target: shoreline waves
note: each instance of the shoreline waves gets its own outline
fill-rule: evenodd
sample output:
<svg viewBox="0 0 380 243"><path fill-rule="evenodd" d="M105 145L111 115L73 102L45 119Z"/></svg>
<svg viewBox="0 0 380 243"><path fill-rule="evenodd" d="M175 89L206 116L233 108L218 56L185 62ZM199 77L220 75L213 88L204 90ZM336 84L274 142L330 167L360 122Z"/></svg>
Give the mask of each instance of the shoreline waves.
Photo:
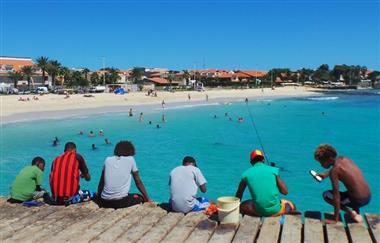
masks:
<svg viewBox="0 0 380 243"><path fill-rule="evenodd" d="M137 109L142 112L162 109L161 102L165 101L165 109L178 109L199 106L206 106L221 103L241 101L247 97L253 101L260 101L267 102L267 100L311 96L321 96L324 94L302 88L282 87L275 90L267 89L263 92L259 89L212 90L204 92L188 91L179 91L174 93L166 92L158 92L158 97L149 97L143 92L130 93L125 95L116 95L112 93L106 93L94 94L94 97L88 98L78 94L72 95L67 99L60 95L51 94L40 96L38 101L31 101L25 102L17 101L18 96L1 96L1 110L0 115L1 123L5 124L21 122L28 122L38 120L54 120L74 117L89 116L100 114L111 113L128 112L130 108ZM188 101L188 93L192 98ZM206 93L210 100L206 101Z"/></svg>

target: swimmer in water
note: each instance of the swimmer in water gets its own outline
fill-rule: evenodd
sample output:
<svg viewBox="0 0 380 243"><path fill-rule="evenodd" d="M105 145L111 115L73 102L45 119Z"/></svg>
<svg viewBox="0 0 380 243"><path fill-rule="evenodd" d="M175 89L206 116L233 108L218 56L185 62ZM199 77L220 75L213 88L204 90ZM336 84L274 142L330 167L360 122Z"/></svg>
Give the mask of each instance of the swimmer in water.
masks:
<svg viewBox="0 0 380 243"><path fill-rule="evenodd" d="M143 122L144 118L143 117L143 112L141 112L139 118L139 122Z"/></svg>
<svg viewBox="0 0 380 243"><path fill-rule="evenodd" d="M94 132L92 131L90 131L88 135L90 137L94 137Z"/></svg>
<svg viewBox="0 0 380 243"><path fill-rule="evenodd" d="M159 123L158 125L157 123L156 128L159 129L160 127Z"/></svg>
<svg viewBox="0 0 380 243"><path fill-rule="evenodd" d="M80 130L79 135L83 135L83 131L81 131Z"/></svg>
<svg viewBox="0 0 380 243"><path fill-rule="evenodd" d="M107 138L105 138L105 144L108 144L106 145L111 144L110 140Z"/></svg>
<svg viewBox="0 0 380 243"><path fill-rule="evenodd" d="M99 135L102 136L104 136L104 132L101 128L99 131Z"/></svg>
<svg viewBox="0 0 380 243"><path fill-rule="evenodd" d="M94 143L93 145L92 143L92 150L96 150L97 148Z"/></svg>
<svg viewBox="0 0 380 243"><path fill-rule="evenodd" d="M129 112L129 116L132 117L133 115L132 108L130 108Z"/></svg>
<svg viewBox="0 0 380 243"><path fill-rule="evenodd" d="M166 122L166 118L165 114L162 114L162 122L165 123Z"/></svg>

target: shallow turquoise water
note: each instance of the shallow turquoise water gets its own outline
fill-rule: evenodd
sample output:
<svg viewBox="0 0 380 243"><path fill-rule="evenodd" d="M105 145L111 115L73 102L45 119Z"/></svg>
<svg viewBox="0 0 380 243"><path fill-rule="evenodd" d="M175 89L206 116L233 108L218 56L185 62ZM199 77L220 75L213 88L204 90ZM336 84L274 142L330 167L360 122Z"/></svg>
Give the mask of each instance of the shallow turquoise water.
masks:
<svg viewBox="0 0 380 243"><path fill-rule="evenodd" d="M170 103L165 111L168 121L159 129L154 127L161 120L162 109L145 110L145 123L140 123L136 115L131 118L124 114L106 114L94 116L61 120L36 121L3 125L1 135L0 194L5 195L9 194L9 187L14 177L22 167L30 163L33 157L39 155L45 158L47 162L45 173L45 187L48 188L48 176L52 160L63 151L63 144L68 141L74 141L89 165L92 176L92 182L81 182L82 188L96 189L105 156L112 155L115 142L123 139L132 140L136 148L136 160L144 183L150 196L157 201L165 201L169 198L168 183L168 175L171 169L180 164L184 155L191 155L195 157L208 182L207 196L213 199L223 195L234 195L242 172L249 167L249 153L254 148L259 148L258 140L250 121L247 107L244 102L228 103L213 103L210 100L209 105L170 108ZM371 203L364 208L368 212L380 212L380 137L380 94L376 91L363 93L357 92L330 93L322 97L262 101L250 100L249 106L270 161L276 162L277 166L282 167L281 175L289 189L288 199L292 199L301 210L333 210L321 198L321 193L331 187L328 180L319 184L307 173L310 169L324 171L313 159L313 151L319 143L332 143L341 155L347 155L355 161L363 171L370 185L373 195ZM87 132L91 130L96 132L100 129L105 130L105 136L92 138L78 135L79 130ZM54 136L58 136L62 142L57 148L50 145ZM103 145L106 137L112 141L113 145ZM237 117L243 116L246 122L238 123ZM99 148L95 151L90 150L93 142ZM233 121L224 116L226 112L232 117ZM147 124L149 120L153 121L153 125ZM247 189L245 197L249 197Z"/></svg>

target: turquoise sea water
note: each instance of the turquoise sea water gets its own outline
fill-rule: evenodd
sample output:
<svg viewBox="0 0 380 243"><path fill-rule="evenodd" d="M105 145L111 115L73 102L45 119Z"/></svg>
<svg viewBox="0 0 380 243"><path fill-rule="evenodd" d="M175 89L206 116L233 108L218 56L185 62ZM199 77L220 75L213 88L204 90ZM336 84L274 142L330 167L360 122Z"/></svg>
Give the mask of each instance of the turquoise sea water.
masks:
<svg viewBox="0 0 380 243"><path fill-rule="evenodd" d="M170 103L165 110L167 121L159 130L154 126L161 121L162 109L144 110L144 123L137 122L140 110L136 108L134 117L129 117L125 114L106 114L61 120L36 121L3 125L1 132L0 195L7 195L13 179L22 167L29 164L33 157L39 155L45 158L47 162L45 173L45 187L48 188L48 176L52 160L63 151L64 142L73 141L77 144L78 150L86 159L92 175L92 182L81 182L82 188L96 190L101 170L105 157L113 154L113 149L116 142L123 139L131 140L135 145L137 153L135 157L144 183L151 198L162 203L169 198L168 177L170 170L180 164L184 155L191 155L195 157L208 182L207 196L213 199L225 195L234 195L242 172L249 167L249 153L254 148L259 148L259 143L249 118L248 109L252 112L268 158L282 168L281 175L289 189L288 199L293 200L300 210L332 210L331 206L325 204L321 197L322 192L331 188L329 180L318 184L309 174L309 170L324 171L313 158L313 152L319 143L332 143L341 155L346 155L353 159L363 171L370 185L373 195L371 203L364 209L368 212L380 212L380 98L379 91L354 92L330 93L317 97L271 100L250 100L248 108L244 102L222 103L207 102L193 106L191 102L181 107L173 107ZM105 136L92 138L78 135L80 129L86 133L91 130L96 132L100 129L105 130ZM61 144L55 148L50 145L55 135L61 140ZM114 145L104 145L105 137L110 139ZM91 148L92 142L99 148L93 152ZM242 123L236 121L240 116L246 120ZM232 121L225 117L225 113L232 117ZM246 199L249 195L247 189L245 195ZM153 125L148 124L149 120L153 121Z"/></svg>

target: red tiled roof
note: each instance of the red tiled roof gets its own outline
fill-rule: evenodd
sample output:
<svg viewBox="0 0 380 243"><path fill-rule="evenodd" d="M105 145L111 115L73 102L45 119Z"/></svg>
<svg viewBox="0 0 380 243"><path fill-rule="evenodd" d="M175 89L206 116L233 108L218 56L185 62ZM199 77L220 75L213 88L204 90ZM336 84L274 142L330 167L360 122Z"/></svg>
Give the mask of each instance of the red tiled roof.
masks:
<svg viewBox="0 0 380 243"><path fill-rule="evenodd" d="M159 84L168 84L170 83L169 80L162 78L146 78L145 80L151 81L151 82Z"/></svg>
<svg viewBox="0 0 380 243"><path fill-rule="evenodd" d="M0 65L1 69L3 69L2 66L10 66L12 67L14 71L18 71L24 66L33 66L33 62L31 58L25 58L7 57L0 57Z"/></svg>
<svg viewBox="0 0 380 243"><path fill-rule="evenodd" d="M246 74L252 77L261 77L265 76L268 72L267 71L251 70L239 70L239 72Z"/></svg>

